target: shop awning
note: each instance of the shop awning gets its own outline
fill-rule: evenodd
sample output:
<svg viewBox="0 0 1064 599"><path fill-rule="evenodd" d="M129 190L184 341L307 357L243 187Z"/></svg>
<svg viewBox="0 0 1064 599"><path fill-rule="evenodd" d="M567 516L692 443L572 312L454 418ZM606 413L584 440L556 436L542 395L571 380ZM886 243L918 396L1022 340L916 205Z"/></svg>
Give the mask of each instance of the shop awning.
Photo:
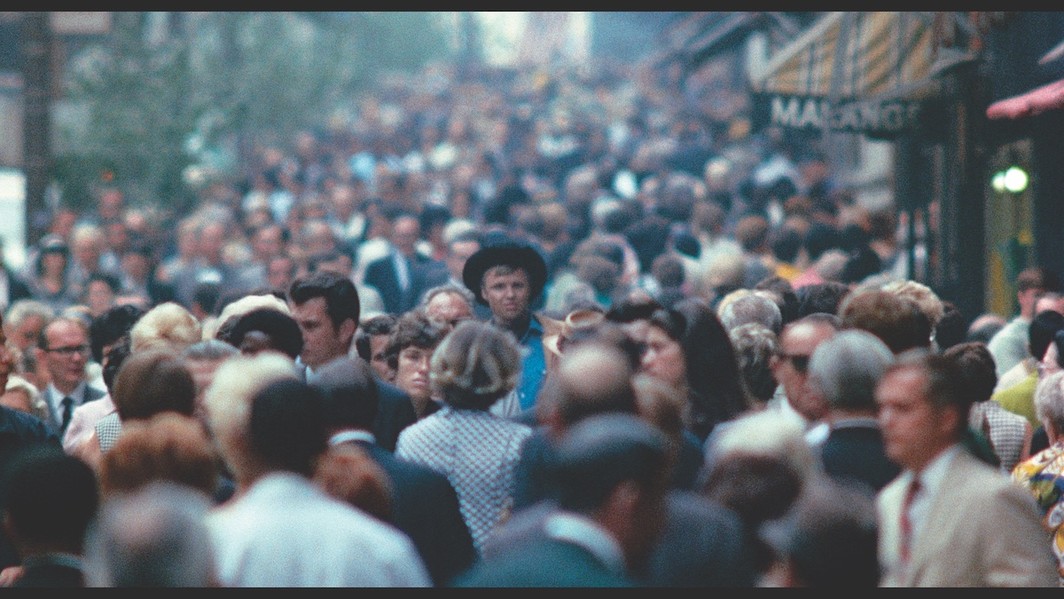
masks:
<svg viewBox="0 0 1064 599"><path fill-rule="evenodd" d="M1025 93L995 102L986 109L986 116L990 119L1017 119L1030 116L1034 116L1048 111L1064 109L1064 79L1034 89Z"/></svg>
<svg viewBox="0 0 1064 599"><path fill-rule="evenodd" d="M714 56L729 48L736 48L739 41L748 34L760 18L758 13L738 12L730 15L723 19L710 29L697 36L687 43L684 52L687 62L687 69L693 70Z"/></svg>
<svg viewBox="0 0 1064 599"><path fill-rule="evenodd" d="M915 121L919 100L938 95L940 87L938 76L946 69L973 58L958 51L947 52L936 46L932 12L833 12L825 15L793 42L769 58L763 69L752 77L751 86L755 96L755 124L770 124L795 128L810 128L885 133L897 132L910 127Z"/></svg>
<svg viewBox="0 0 1064 599"><path fill-rule="evenodd" d="M713 56L732 46L748 32L750 26L756 22L760 13L740 12L710 12L706 13L695 13L679 21L666 30L658 50L649 57L650 64L659 65L672 61L682 61L688 70L692 70Z"/></svg>

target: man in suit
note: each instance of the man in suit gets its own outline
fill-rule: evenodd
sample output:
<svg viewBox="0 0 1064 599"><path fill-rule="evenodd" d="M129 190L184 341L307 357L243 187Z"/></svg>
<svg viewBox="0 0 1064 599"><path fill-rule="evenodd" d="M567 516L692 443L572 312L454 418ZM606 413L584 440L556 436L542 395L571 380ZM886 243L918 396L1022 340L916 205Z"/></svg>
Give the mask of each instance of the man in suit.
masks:
<svg viewBox="0 0 1064 599"><path fill-rule="evenodd" d="M885 371L875 390L887 456L904 468L901 474L878 494L876 502L880 533L878 552L884 571L883 586L926 587L966 586L981 587L1046 587L1058 585L1055 560L1047 547L1050 540L1041 523L1041 514L1031 495L1000 472L964 450L962 442L967 429L971 399L961 392L958 365L947 357L918 350L901 356Z"/></svg>
<svg viewBox="0 0 1064 599"><path fill-rule="evenodd" d="M332 361L352 354L352 341L357 331L360 314L360 301L354 283L348 278L331 271L320 271L295 280L289 289L288 296L292 315L299 325L303 338L303 349L297 362L301 374L308 383L315 384L318 369ZM418 419L409 396L393 385L378 379L380 403L373 431L380 446L393 451L400 431Z"/></svg>
<svg viewBox="0 0 1064 599"><path fill-rule="evenodd" d="M410 537L420 554L436 586L443 586L455 576L472 565L476 555L471 535L461 514L457 494L447 477L427 467L398 459L378 444L372 431L378 409L378 386L370 366L359 358L341 357L324 366L320 371L315 386L324 393L330 445L350 443L362 448L386 473L392 484L392 508L390 522Z"/></svg>
<svg viewBox="0 0 1064 599"><path fill-rule="evenodd" d="M515 467L515 482L513 512L518 512L544 499L552 499L556 493L557 482L553 472L558 440L562 438L567 430L586 417L604 413L639 413L635 390L632 384L633 369L620 349L602 341L588 340L567 349L566 359L552 377L549 389L544 392L545 402L534 411L540 419L532 435L523 445L519 459Z"/></svg>
<svg viewBox="0 0 1064 599"><path fill-rule="evenodd" d="M855 329L842 331L816 347L809 362L809 391L822 397L828 407L826 420L829 430L827 438L819 449L824 471L833 478L855 480L868 485L869 494L878 492L899 474L900 468L887 457L877 418L878 408L875 401L875 387L886 368L894 361L894 355L882 341L869 332Z"/></svg>
<svg viewBox="0 0 1064 599"><path fill-rule="evenodd" d="M645 564L665 524L667 476L667 440L664 434L638 416L627 414L604 414L586 418L569 430L558 446L556 469L558 480L557 509L535 524L530 531L488 559L482 561L454 581L456 587L617 587L636 586L635 575Z"/></svg>
<svg viewBox="0 0 1064 599"><path fill-rule="evenodd" d="M59 317L51 321L42 329L36 350L38 361L46 367L50 381L43 394L51 415L49 424L56 433L62 436L65 432L75 409L89 402L98 400L107 395L106 391L90 385L87 376L86 366L91 354L89 330L82 321L74 318Z"/></svg>
<svg viewBox="0 0 1064 599"><path fill-rule="evenodd" d="M403 214L394 219L390 239L391 247L386 255L371 262L366 267L363 282L377 290L383 299L385 311L392 314L399 315L414 308L429 285L430 272L445 270L442 264L418 252L417 245L420 235L420 225L416 216L409 214Z"/></svg>

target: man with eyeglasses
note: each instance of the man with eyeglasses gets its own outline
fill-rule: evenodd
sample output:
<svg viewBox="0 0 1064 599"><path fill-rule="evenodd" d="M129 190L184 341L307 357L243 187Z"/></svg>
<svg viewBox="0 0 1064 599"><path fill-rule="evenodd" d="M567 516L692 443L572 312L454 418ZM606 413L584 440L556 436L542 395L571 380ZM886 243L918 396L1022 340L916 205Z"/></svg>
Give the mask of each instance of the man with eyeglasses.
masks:
<svg viewBox="0 0 1064 599"><path fill-rule="evenodd" d="M840 330L840 323L837 316L825 313L814 313L792 322L785 326L779 337L779 353L771 358L770 367L779 386L776 394L770 402L770 406L799 418L806 432L806 438L812 445L819 445L827 437L828 427L824 420L829 407L823 397L810 389L808 367L813 352L820 344L834 336Z"/></svg>
<svg viewBox="0 0 1064 599"><path fill-rule="evenodd" d="M61 317L50 322L42 331L38 340L37 355L39 363L43 364L49 375L50 381L43 394L50 411L49 425L61 437L69 424L72 413L80 405L103 398L107 393L88 384L86 367L91 354L88 329L80 320Z"/></svg>

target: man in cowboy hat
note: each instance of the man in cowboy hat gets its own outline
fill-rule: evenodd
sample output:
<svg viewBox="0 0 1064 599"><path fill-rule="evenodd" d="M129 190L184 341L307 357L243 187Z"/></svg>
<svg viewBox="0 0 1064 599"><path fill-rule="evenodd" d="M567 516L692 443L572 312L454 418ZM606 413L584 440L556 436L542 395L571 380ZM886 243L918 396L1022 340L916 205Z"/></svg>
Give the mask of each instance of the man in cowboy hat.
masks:
<svg viewBox="0 0 1064 599"><path fill-rule="evenodd" d="M489 306L492 314L490 322L512 333L524 348L521 379L516 388L521 410L527 410L533 407L546 371L546 360L543 343L544 327L539 315L533 314L531 306L543 291L547 277L547 267L544 259L537 250L528 245L511 241L502 241L486 245L468 258L463 269L463 283L474 295L478 303Z"/></svg>

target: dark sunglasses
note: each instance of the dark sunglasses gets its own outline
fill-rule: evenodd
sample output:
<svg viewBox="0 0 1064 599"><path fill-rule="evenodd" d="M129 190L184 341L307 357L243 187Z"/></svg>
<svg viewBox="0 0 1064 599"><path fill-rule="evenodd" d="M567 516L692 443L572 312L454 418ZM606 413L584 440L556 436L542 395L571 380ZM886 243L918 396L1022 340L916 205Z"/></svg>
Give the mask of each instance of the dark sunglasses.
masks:
<svg viewBox="0 0 1064 599"><path fill-rule="evenodd" d="M780 354L780 358L784 360L789 360L796 371L803 373L807 371L810 359L810 356L806 355L793 354Z"/></svg>

